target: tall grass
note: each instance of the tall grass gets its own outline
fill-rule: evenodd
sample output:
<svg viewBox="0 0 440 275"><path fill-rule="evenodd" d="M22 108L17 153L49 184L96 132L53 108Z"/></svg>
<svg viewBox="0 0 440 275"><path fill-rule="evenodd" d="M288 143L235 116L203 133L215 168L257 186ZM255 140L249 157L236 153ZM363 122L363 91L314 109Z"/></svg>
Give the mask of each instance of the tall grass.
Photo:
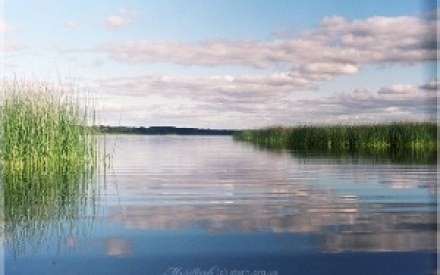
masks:
<svg viewBox="0 0 440 275"><path fill-rule="evenodd" d="M404 150L415 151L431 151L437 149L437 126L435 123L415 122L362 125L309 126L305 126L290 128L278 127L255 130L246 130L238 132L233 136L235 140L247 141L264 146L308 151L347 152L370 152L387 150L396 152Z"/></svg>
<svg viewBox="0 0 440 275"><path fill-rule="evenodd" d="M76 166L92 170L96 164L96 140L91 127L87 127L89 121L93 116L93 111L86 106L81 106L79 97L73 93L73 90L66 90L61 87L51 87L47 84L41 83L30 83L15 81L4 86L3 95L3 100L0 112L0 121L1 125L0 138L1 143L0 148L3 170L10 170L19 173L37 171L55 171L67 166Z"/></svg>
<svg viewBox="0 0 440 275"><path fill-rule="evenodd" d="M98 166L98 142L93 127L89 127L89 123L94 123L94 111L87 102L80 99L79 94L72 88L60 86L53 86L46 83L36 82L13 81L2 84L2 102L0 112L0 156L4 197L4 212L7 235L17 244L29 239L40 240L43 235L51 230L49 225L55 222L51 228L60 228L60 224L72 222L80 217L85 205L93 205L95 190L92 178Z"/></svg>

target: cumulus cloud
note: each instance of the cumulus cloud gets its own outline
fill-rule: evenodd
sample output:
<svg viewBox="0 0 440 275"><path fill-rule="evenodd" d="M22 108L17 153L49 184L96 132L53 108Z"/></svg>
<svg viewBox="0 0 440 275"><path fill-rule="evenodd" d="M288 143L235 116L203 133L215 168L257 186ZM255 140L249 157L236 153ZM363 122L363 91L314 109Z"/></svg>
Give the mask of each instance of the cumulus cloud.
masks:
<svg viewBox="0 0 440 275"><path fill-rule="evenodd" d="M290 64L292 72L307 74L316 79L328 79L340 74L352 74L357 72L363 65L370 64L404 63L409 64L420 62L436 60L436 22L416 17L405 16L395 17L373 17L361 20L350 20L337 16L324 18L315 29L304 31L295 37L277 38L268 41L264 40L208 40L196 42L161 41L138 40L104 45L100 49L108 53L109 57L120 62L136 62L141 63L170 62L182 65L197 65L208 66L233 65L248 66L258 68L267 68L274 67L280 64Z"/></svg>
<svg viewBox="0 0 440 275"><path fill-rule="evenodd" d="M99 87L109 93L120 94L122 90L125 95L144 97L153 94L157 94L169 97L176 96L184 96L193 99L200 99L210 101L215 101L220 103L249 102L255 103L261 101L264 103L267 99L282 97L290 92L307 87L309 83L308 80L296 75L288 73L280 73L267 76L227 76L196 77L157 75L152 75L109 79L103 80L99 83Z"/></svg>
<svg viewBox="0 0 440 275"><path fill-rule="evenodd" d="M97 83L97 89L121 99L130 99L129 108L124 114L141 126L149 121L184 126L178 122L187 121L194 122L193 126L204 127L260 127L277 124L316 123L360 122L411 119L428 119L434 116L437 109L436 102L437 78L419 86L401 83L371 91L361 88L348 93L326 96L309 95L309 99L295 99L292 92L312 90L318 81L326 81L343 74L349 75L358 73L364 65L411 64L436 60L436 21L410 16L388 17L373 17L360 20L351 20L338 16L324 18L316 27L297 34L282 35L266 40L237 40L215 39L194 42L137 40L106 44L92 50L106 53L110 59L118 62L147 64L161 62L167 62L185 66L212 66L233 65L265 69L285 68L282 72L266 75L262 69L262 75L244 76L221 75L212 77L149 75L103 79ZM119 12L120 19L114 19L115 27L127 26L122 17L130 17L127 12ZM105 116L111 117L112 108ZM121 102L112 102L122 107Z"/></svg>
<svg viewBox="0 0 440 275"><path fill-rule="evenodd" d="M334 73L349 74L353 74L357 72L358 72L358 67L354 66L355 65L341 63L337 64L321 63L311 63L304 66L306 72L309 73Z"/></svg>
<svg viewBox="0 0 440 275"><path fill-rule="evenodd" d="M108 16L105 21L106 22L106 26L110 28L121 28L126 27L132 24L134 20L134 18L138 15L138 11L130 10L120 9L118 13L119 14Z"/></svg>
<svg viewBox="0 0 440 275"><path fill-rule="evenodd" d="M181 122L194 122L193 126L204 127L242 127L243 123L257 124L259 122L268 120L268 112L275 114L282 109L285 103L281 100L291 91L308 85L308 81L288 73L280 73L267 76L228 76L195 77L154 75L107 79L100 81L97 86L97 90L103 91L107 94L112 94L116 97L126 98L124 105L130 106L130 110L126 110L125 114L136 121L154 121L155 124L160 123L184 126ZM112 114L106 113L107 118ZM130 102L126 102L129 97Z"/></svg>
<svg viewBox="0 0 440 275"><path fill-rule="evenodd" d="M419 92L419 88L413 85L397 84L389 87L382 88L382 89L378 91L378 94L385 95L396 95L415 94Z"/></svg>
<svg viewBox="0 0 440 275"><path fill-rule="evenodd" d="M294 89L307 89L308 82L287 73L268 76L247 76L179 77L162 75L107 79L100 81L97 89L129 100L118 106L122 109L125 103L131 109L123 111L125 119L135 121L141 126L149 122L184 126L181 122L191 122L200 127L234 127L238 128L253 127L262 127L279 124L288 125L303 123L347 123L404 120L428 120L436 114L436 94L433 90L439 81L435 78L421 85L396 84L373 91L361 88L348 93L302 99L289 96ZM114 99L117 106L120 99Z"/></svg>
<svg viewBox="0 0 440 275"><path fill-rule="evenodd" d="M438 79L433 79L424 84L419 86L404 84L397 84L382 88L375 92L370 91L363 89L357 89L350 93L344 93L322 98L293 101L289 103L289 108L295 108L295 106L301 106L304 111L309 110L316 118L318 123L320 118L324 122L336 123L340 121L357 122L399 121L404 120L427 120L434 119L437 111L437 94L432 92L433 85L437 83ZM323 108L315 108L319 106Z"/></svg>

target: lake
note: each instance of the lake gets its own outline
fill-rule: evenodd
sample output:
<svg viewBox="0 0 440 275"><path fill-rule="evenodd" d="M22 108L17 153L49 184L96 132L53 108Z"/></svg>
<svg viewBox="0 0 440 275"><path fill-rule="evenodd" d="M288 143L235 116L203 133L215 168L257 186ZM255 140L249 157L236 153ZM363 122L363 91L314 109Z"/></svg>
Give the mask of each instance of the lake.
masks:
<svg viewBox="0 0 440 275"><path fill-rule="evenodd" d="M66 199L70 209L35 209L41 206L30 198L26 218L17 209L3 209L7 214L4 236L5 274L141 274L204 275L355 274L436 274L436 233L437 163L400 163L384 159L378 160L355 157L329 157L301 154L284 150L267 150L248 143L236 142L229 136L155 136L113 135L105 137L105 150L113 155L111 163L89 180L90 187L86 193L79 193L77 198ZM58 214L41 215L52 211Z"/></svg>

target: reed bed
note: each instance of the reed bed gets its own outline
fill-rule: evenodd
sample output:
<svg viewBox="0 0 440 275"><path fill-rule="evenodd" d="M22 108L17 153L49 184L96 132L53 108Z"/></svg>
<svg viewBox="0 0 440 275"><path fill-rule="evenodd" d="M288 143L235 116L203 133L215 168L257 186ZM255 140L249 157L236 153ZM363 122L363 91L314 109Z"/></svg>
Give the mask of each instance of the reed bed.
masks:
<svg viewBox="0 0 440 275"><path fill-rule="evenodd" d="M72 89L68 90L62 87L53 88L44 83L29 83L15 81L4 88L3 95L3 100L0 112L1 127L0 136L1 143L0 148L3 170L14 171L18 173L38 171L54 172L67 166L76 166L91 170L96 167L97 159L97 148L96 138L91 127L88 127L88 123L95 113L86 106L82 106L79 98Z"/></svg>
<svg viewBox="0 0 440 275"><path fill-rule="evenodd" d="M300 150L332 151L337 152L356 152L367 151L371 152L388 150L395 151L403 150L428 151L437 149L437 126L435 123L421 122L407 122L397 123L387 124L353 125L317 126L303 126L291 128L281 127L277 127L255 130L245 130L237 132L234 136L234 140L248 141L262 146Z"/></svg>
<svg viewBox="0 0 440 275"><path fill-rule="evenodd" d="M62 224L66 225L82 216L81 212L89 206L93 206L96 191L93 178L98 166L98 146L96 132L89 124L94 122L94 112L86 100L82 100L72 87L54 86L41 82L14 81L3 84L2 102L0 112L0 157L4 198L4 212L6 232L15 245L19 245L31 240L36 243L49 233L60 229ZM23 249L17 246L17 252Z"/></svg>

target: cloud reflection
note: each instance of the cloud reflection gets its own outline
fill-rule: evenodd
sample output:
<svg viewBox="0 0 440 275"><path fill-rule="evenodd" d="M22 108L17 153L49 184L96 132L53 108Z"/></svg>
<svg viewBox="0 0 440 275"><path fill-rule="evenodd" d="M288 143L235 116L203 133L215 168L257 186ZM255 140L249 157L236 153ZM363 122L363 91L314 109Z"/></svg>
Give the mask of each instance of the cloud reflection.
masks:
<svg viewBox="0 0 440 275"><path fill-rule="evenodd" d="M109 181L117 182L117 189L107 185L109 210L105 220L135 230L176 230L195 229L214 234L228 232L265 232L303 234L311 236L316 242L317 248L325 252L360 251L433 251L436 247L436 227L435 200L436 194L435 165L422 165L376 164L358 159L330 159L322 157L310 158L292 155L288 152L260 150L225 138L121 137L128 140L116 150L114 168L117 176Z"/></svg>
<svg viewBox="0 0 440 275"><path fill-rule="evenodd" d="M109 222L125 224L125 228L147 230L175 230L193 228L200 228L210 233L231 231L250 232L270 231L278 233L309 233L317 239L319 248L323 251L331 252L354 251L401 251L434 250L436 246L436 220L435 214L418 212L380 213L362 213L362 205L352 203L337 205L316 205L309 209L296 210L292 207L281 207L266 205L238 205L232 204L214 205L136 206L114 207L107 218ZM113 255L118 252L115 248Z"/></svg>
<svg viewBox="0 0 440 275"><path fill-rule="evenodd" d="M131 254L132 252L132 246L130 242L126 239L122 238L107 238L105 242L105 251L107 255L112 256L126 256Z"/></svg>

